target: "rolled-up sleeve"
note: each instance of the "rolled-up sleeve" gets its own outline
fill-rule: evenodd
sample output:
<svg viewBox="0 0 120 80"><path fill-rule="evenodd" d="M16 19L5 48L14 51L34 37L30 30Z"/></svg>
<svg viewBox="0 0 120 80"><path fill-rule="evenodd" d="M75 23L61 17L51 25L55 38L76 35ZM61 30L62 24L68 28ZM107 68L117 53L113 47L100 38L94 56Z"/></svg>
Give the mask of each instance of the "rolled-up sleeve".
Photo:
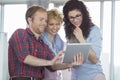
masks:
<svg viewBox="0 0 120 80"><path fill-rule="evenodd" d="M14 52L15 54L18 58L18 61L19 59L22 63L26 57L29 53L29 49L28 51L29 47L26 36L25 31L21 29L18 30L14 32L16 33L13 34L12 39L10 44L13 45Z"/></svg>

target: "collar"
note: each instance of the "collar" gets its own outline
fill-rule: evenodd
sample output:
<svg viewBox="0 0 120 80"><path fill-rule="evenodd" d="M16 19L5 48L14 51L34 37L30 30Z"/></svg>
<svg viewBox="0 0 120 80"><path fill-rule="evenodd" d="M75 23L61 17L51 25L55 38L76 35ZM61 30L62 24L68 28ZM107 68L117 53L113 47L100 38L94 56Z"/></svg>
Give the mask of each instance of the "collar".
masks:
<svg viewBox="0 0 120 80"><path fill-rule="evenodd" d="M26 28L27 33L31 36L35 38L37 40L34 34L33 33L30 29L31 28ZM39 35L38 41L42 41L41 37Z"/></svg>

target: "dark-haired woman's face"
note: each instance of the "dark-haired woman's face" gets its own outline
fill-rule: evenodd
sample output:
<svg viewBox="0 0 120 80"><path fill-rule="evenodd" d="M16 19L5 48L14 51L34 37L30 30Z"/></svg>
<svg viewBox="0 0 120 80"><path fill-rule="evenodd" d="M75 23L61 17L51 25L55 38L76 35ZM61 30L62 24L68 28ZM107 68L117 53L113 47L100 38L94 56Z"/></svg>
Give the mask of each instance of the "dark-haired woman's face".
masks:
<svg viewBox="0 0 120 80"><path fill-rule="evenodd" d="M69 21L76 27L77 27L81 26L82 22L83 19L82 14L79 10L75 9L76 10L69 11L68 14Z"/></svg>

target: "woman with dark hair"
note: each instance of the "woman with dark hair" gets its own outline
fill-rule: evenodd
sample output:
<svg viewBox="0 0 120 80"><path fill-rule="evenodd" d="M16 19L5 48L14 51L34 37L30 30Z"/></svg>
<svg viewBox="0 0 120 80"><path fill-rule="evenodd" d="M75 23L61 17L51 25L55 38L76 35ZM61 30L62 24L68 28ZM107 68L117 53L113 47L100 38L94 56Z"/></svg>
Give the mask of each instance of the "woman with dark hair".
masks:
<svg viewBox="0 0 120 80"><path fill-rule="evenodd" d="M85 5L82 1L78 0L68 0L70 1L66 2L63 8L64 20L65 24L64 22L66 36L68 43L91 43L91 48L89 53L88 58L84 64L77 67L72 68L71 70L72 74L71 79L74 80L106 80L103 72L102 69L100 61L100 57L102 45L102 36L99 28L94 24L93 24L89 15L89 13Z"/></svg>

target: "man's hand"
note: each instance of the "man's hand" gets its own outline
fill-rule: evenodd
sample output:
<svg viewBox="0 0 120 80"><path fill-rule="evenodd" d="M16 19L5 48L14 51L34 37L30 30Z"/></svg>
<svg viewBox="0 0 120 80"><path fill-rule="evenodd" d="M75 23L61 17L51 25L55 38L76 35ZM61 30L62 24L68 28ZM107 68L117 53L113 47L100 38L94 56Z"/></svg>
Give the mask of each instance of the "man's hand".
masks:
<svg viewBox="0 0 120 80"><path fill-rule="evenodd" d="M62 60L62 56L64 53L64 51L59 51L59 52L51 61L51 65L58 64L58 63L62 63L61 58Z"/></svg>

